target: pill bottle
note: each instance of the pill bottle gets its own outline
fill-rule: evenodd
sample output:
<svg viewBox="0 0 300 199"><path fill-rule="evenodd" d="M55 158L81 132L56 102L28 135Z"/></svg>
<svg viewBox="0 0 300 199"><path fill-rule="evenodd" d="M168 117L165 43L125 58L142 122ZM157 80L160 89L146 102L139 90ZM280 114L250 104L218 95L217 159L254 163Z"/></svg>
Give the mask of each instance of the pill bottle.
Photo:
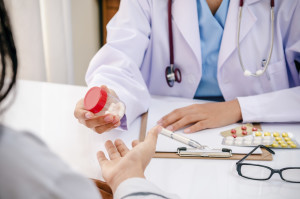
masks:
<svg viewBox="0 0 300 199"><path fill-rule="evenodd" d="M86 94L84 100L84 105L86 110L90 111L96 115L97 116L101 116L107 114L111 114L117 116L119 116L120 119L124 116L126 107L124 103L117 98L112 95L108 93L103 89L99 87L92 87Z"/></svg>

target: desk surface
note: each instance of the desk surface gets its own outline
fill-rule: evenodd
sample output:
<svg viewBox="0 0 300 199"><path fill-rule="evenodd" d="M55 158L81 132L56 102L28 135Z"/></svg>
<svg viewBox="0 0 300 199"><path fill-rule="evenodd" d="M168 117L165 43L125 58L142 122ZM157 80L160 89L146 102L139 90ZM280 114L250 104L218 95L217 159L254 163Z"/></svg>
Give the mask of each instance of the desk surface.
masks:
<svg viewBox="0 0 300 199"><path fill-rule="evenodd" d="M32 132L37 135L47 143L49 147L75 170L88 177L102 179L101 175L101 171L96 159L96 152L99 150L104 150L104 142L108 139L115 140L117 137L123 139L127 145L130 145L131 141L138 138L140 123L140 117L135 121L127 132L120 132L116 130L100 135L93 132L77 122L73 115L75 105L78 100L83 97L87 89L83 87L27 81L19 81L18 84L13 104L1 117L1 122L9 126L19 130L27 130ZM235 169L235 161L230 160L176 159L152 159L145 173L147 179L154 183L165 191L175 193L181 197L190 199L197 198L228 198L232 199L239 198L273 198L298 198L300 193L300 184L287 183L281 180L279 176L275 174L269 181L256 181L248 180L238 176ZM300 166L300 149L291 150L277 149L273 161L260 163L277 169L289 166ZM279 131L289 131L294 133L298 141L300 140L300 123L296 124L262 124L263 128L271 130L275 129Z"/></svg>

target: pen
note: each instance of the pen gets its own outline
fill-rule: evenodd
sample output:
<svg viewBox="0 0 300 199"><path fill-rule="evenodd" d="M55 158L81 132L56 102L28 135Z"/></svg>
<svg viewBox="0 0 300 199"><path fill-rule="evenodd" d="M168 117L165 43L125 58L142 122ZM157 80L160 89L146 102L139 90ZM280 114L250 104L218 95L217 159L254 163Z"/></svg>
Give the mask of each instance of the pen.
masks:
<svg viewBox="0 0 300 199"><path fill-rule="evenodd" d="M175 133L164 128L162 128L161 133L163 135L171 138L175 140L190 146L198 149L202 149L205 147L201 145L201 144L196 141L183 136Z"/></svg>

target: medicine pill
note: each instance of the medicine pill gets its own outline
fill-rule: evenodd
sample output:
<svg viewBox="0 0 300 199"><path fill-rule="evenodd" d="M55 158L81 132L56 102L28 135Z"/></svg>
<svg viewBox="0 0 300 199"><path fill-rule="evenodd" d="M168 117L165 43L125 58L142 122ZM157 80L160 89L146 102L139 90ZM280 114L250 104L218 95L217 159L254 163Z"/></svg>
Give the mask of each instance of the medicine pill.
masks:
<svg viewBox="0 0 300 199"><path fill-rule="evenodd" d="M276 141L279 143L277 144L283 145L281 144L286 143L282 140Z"/></svg>
<svg viewBox="0 0 300 199"><path fill-rule="evenodd" d="M261 136L263 134L260 132L255 132L255 136Z"/></svg>
<svg viewBox="0 0 300 199"><path fill-rule="evenodd" d="M287 147L288 145L286 143L282 143L281 146L283 147Z"/></svg>
<svg viewBox="0 0 300 199"><path fill-rule="evenodd" d="M225 143L225 145L232 145L233 144L233 140L226 140Z"/></svg>
<svg viewBox="0 0 300 199"><path fill-rule="evenodd" d="M282 137L288 137L288 133L284 132L283 134L282 132Z"/></svg>
<svg viewBox="0 0 300 199"><path fill-rule="evenodd" d="M254 136L247 136L243 138L245 139L243 140L251 141L252 143L253 137Z"/></svg>
<svg viewBox="0 0 300 199"><path fill-rule="evenodd" d="M245 140L244 142L245 146L251 146L252 142L252 140Z"/></svg>
<svg viewBox="0 0 300 199"><path fill-rule="evenodd" d="M273 132L273 137L279 137L281 135L277 132L275 132L274 134Z"/></svg>
<svg viewBox="0 0 300 199"><path fill-rule="evenodd" d="M273 142L272 147L277 148L275 147L279 147L280 146L276 143L274 143Z"/></svg>
<svg viewBox="0 0 300 199"><path fill-rule="evenodd" d="M270 132L266 132L265 131L264 136L270 136L272 134Z"/></svg>
<svg viewBox="0 0 300 199"><path fill-rule="evenodd" d="M253 143L255 145L260 145L261 143L261 141L259 140L254 140Z"/></svg>
<svg viewBox="0 0 300 199"><path fill-rule="evenodd" d="M246 126L242 126L241 129L243 130L247 130L247 127Z"/></svg>
<svg viewBox="0 0 300 199"><path fill-rule="evenodd" d="M236 140L235 143L235 145L240 146L242 145L242 141L238 140Z"/></svg>
<svg viewBox="0 0 300 199"><path fill-rule="evenodd" d="M264 140L272 140L272 137L270 136L264 136Z"/></svg>
<svg viewBox="0 0 300 199"><path fill-rule="evenodd" d="M297 148L297 146L298 145L294 144L289 145L292 147L290 148Z"/></svg>
<svg viewBox="0 0 300 199"><path fill-rule="evenodd" d="M284 133L274 132L274 133L266 131L267 132L253 132L252 134L240 137L239 136L238 138L236 134L232 134L232 136L224 137L222 144L232 146L252 146L263 145L274 148L282 148L287 149L296 148L300 148L298 143L294 140L293 139L293 134L285 132Z"/></svg>

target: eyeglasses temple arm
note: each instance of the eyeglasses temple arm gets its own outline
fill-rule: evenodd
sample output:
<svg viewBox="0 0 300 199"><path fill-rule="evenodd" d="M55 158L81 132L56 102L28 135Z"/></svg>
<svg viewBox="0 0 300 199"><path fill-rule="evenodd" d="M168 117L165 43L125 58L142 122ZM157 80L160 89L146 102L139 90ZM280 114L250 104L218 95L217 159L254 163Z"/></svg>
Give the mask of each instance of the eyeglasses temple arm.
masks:
<svg viewBox="0 0 300 199"><path fill-rule="evenodd" d="M235 164L237 164L241 163L243 161L250 155L258 148L261 147L259 148L264 148L265 149L272 154L275 154L275 152L269 148L263 145L259 145L257 146L250 152L244 157Z"/></svg>

